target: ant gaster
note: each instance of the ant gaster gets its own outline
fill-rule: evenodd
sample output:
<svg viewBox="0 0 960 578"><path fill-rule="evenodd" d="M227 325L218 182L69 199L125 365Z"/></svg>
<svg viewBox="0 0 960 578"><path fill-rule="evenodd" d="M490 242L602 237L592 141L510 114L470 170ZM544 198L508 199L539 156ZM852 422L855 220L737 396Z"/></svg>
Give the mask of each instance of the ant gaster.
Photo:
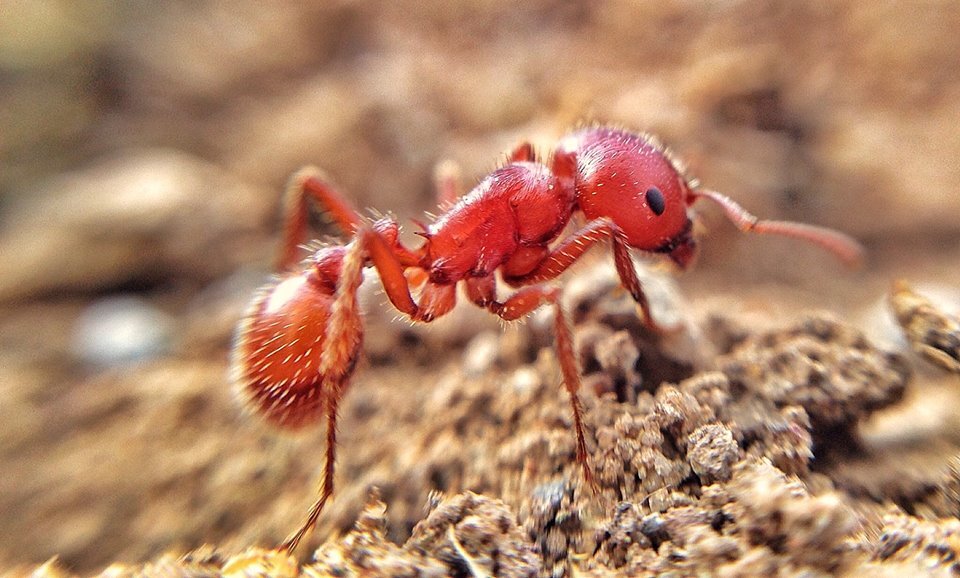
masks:
<svg viewBox="0 0 960 578"><path fill-rule="evenodd" d="M278 427L296 429L327 418L324 479L302 526L279 547L291 552L314 525L333 490L337 410L362 349L363 329L357 294L364 268L375 267L390 303L413 322L429 322L449 312L455 306L457 286L462 284L470 301L507 321L519 319L546 304L553 308L557 356L571 404L576 438L576 457L589 484L595 487L586 449L582 408L577 392L581 384L571 328L561 306L559 286L548 285L594 245L609 241L620 281L640 307L649 327L657 328L630 256L630 249L663 254L685 269L697 253L689 207L700 198L715 202L740 230L799 238L820 245L850 265L861 259L862 247L850 237L828 229L798 223L759 220L721 193L699 188L654 138L611 127L592 127L575 131L562 139L547 163L537 159L530 144L521 144L510 155L506 164L483 179L471 192L456 200L456 179L449 175L438 179L439 196L448 203L446 211L418 233L425 241L413 250L399 240L399 224L390 217L367 222L315 169L305 169L292 178L284 203L283 239L278 265L281 276L256 294L238 330L231 363L231 376L250 408ZM318 248L304 267L299 266L299 247L306 233L310 198L319 205L351 239L347 245ZM585 216L583 227L558 240L575 212ZM498 294L496 274L516 291L504 299Z"/></svg>

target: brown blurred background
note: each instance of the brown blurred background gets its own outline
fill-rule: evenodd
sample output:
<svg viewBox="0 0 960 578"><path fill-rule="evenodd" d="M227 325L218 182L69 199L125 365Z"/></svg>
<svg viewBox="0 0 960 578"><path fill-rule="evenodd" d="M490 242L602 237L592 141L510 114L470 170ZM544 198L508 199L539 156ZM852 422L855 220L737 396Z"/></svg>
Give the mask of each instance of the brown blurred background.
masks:
<svg viewBox="0 0 960 578"><path fill-rule="evenodd" d="M581 122L609 122L661 135L706 185L727 193L758 214L832 226L859 237L870 251L865 270L848 274L816 250L779 240L746 238L706 208L703 254L697 270L679 281L691 295L762 294L857 314L881 297L892 277L906 277L950 293L960 286L960 5L955 2L628 1L320 2L134 2L4 1L0 14L0 565L42 561L58 553L72 569L89 572L116 559L131 561L213 540L238 545L276 540L290 528L316 470L319 437L283 441L244 420L233 403L224 373L231 331L249 295L267 275L276 232L280 192L289 174L306 163L322 166L360 206L395 212L403 221L433 208L432 171L438 160L454 159L470 185L492 168L519 139L532 139L545 154L564 131ZM394 343L385 338L371 346L376 363L388 363Z"/></svg>

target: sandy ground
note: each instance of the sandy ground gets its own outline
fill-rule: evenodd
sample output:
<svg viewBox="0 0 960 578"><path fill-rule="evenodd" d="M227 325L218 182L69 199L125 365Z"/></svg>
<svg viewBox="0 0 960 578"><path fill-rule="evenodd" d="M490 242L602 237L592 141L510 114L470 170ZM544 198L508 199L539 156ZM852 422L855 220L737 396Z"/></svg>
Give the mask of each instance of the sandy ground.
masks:
<svg viewBox="0 0 960 578"><path fill-rule="evenodd" d="M904 278L943 312L960 310L960 62L960 8L953 2L878 4L551 2L396 3L335 1L310 7L234 2L143 5L48 0L0 9L0 491L0 567L18 576L53 558L46 575L96 574L209 575L259 571L272 575L515 576L657 574L780 575L950 574L960 553L960 379L911 350L887 303L893 280ZM358 206L393 212L403 223L434 209L433 169L444 158L458 162L468 185L487 174L521 138L547 153L562 133L583 122L607 122L660 134L702 182L737 199L757 214L836 227L859 238L868 250L863 268L848 271L819 251L787 240L741 236L710 207L700 211L703 253L695 269L682 275L656 264L646 272L656 312L683 328L666 337L649 334L610 275L608 251L600 249L560 280L576 323L590 451L602 486L596 495L582 485L546 314L506 327L467 305L427 329L399 322L372 280L362 290L367 316L366 352L343 404L336 494L296 561L269 552L303 516L322 469L323 430L284 435L243 413L228 383L227 363L233 332L253 292L268 278L277 238L280 193L289 174L306 163L322 166ZM317 218L319 238L335 231Z"/></svg>

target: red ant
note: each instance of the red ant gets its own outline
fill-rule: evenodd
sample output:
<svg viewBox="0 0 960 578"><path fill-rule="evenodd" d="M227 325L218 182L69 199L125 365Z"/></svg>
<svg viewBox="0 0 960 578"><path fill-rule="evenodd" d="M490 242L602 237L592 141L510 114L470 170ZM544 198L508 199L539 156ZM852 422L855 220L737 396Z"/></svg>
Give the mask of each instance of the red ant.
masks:
<svg viewBox="0 0 960 578"><path fill-rule="evenodd" d="M665 149L652 137L605 126L581 129L563 138L547 163L537 159L530 144L521 144L510 154L507 164L491 173L468 194L456 200L457 185L454 175L438 177L439 195L449 206L443 215L417 233L425 239L417 249L409 249L399 240L399 224L389 216L369 223L314 169L305 169L294 176L285 196L283 234L278 270L289 271L257 293L239 328L231 364L232 377L250 407L278 427L296 429L327 418L325 472L319 494L301 527L279 547L292 552L315 523L333 490L337 406L346 390L362 347L363 331L357 296L364 268L374 266L391 303L413 322L429 322L447 313L455 306L457 285L462 284L470 301L507 321L516 320L545 304L553 306L557 356L571 403L576 434L576 455L588 483L595 485L588 461L581 404L577 392L581 384L570 326L560 304L560 288L542 283L555 279L595 244L609 240L620 280L638 304L650 328L657 328L630 256L630 249L666 255L682 269L689 265L697 252L689 206L701 198L715 202L740 230L796 237L820 245L850 265L860 260L862 248L854 239L832 230L798 223L759 220L723 194L700 188L686 177ZM353 240L345 245L317 249L303 269L298 268L298 248L307 230L308 198L316 201ZM587 218L583 226L554 244L577 211ZM496 274L509 286L520 288L504 300L498 297ZM411 285L418 289L418 300L411 295Z"/></svg>

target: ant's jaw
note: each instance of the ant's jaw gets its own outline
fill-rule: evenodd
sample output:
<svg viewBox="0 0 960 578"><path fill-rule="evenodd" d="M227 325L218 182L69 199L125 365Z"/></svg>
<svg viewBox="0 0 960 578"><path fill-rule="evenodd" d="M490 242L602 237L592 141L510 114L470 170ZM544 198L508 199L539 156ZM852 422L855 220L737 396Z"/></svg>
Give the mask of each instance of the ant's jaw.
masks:
<svg viewBox="0 0 960 578"><path fill-rule="evenodd" d="M678 233L667 242L653 252L665 254L682 270L685 270L692 265L696 258L698 250L698 245L694 233L694 229L698 221L692 219L688 216L685 223L679 233Z"/></svg>
<svg viewBox="0 0 960 578"><path fill-rule="evenodd" d="M668 254L671 260L678 265L680 269L685 270L695 261L697 254L697 244L695 239L691 236L687 236L678 243Z"/></svg>

